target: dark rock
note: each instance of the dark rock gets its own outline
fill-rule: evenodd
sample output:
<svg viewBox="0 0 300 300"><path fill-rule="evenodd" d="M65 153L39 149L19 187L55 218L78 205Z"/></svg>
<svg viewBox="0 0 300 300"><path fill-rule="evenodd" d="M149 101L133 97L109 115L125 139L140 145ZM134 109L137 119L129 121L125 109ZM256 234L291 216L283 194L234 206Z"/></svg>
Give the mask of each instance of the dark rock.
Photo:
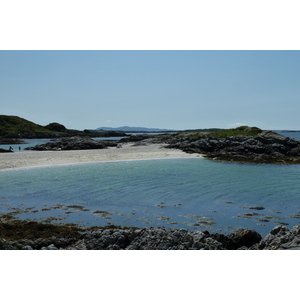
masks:
<svg viewBox="0 0 300 300"><path fill-rule="evenodd" d="M148 139L154 138L152 137L154 136L144 134L141 134L137 135L132 135L128 137L120 139L119 143L130 143L144 141Z"/></svg>
<svg viewBox="0 0 300 300"><path fill-rule="evenodd" d="M278 225L273 229L270 232L265 238L263 242L262 241L261 246L263 249L274 250L284 250L288 249L293 250L300 250L300 225L297 225L290 229L282 225Z"/></svg>
<svg viewBox="0 0 300 300"><path fill-rule="evenodd" d="M27 245L27 246L22 247L21 250L34 250L31 246Z"/></svg>
<svg viewBox="0 0 300 300"><path fill-rule="evenodd" d="M87 137L80 137L76 136L74 137L68 137L59 139L48 143L26 148L25 150L47 151L51 151L74 150L97 149L104 149L108 147L116 147L118 142L114 141L96 141Z"/></svg>
<svg viewBox="0 0 300 300"><path fill-rule="evenodd" d="M262 238L260 234L255 231L251 229L241 229L236 231L236 233L232 233L228 235L225 235L217 233L215 234L211 234L211 237L220 242L222 245L224 249L233 250L239 249L245 247L250 247L260 242Z"/></svg>
<svg viewBox="0 0 300 300"><path fill-rule="evenodd" d="M6 239L2 238L3 232L0 231L0 250L56 250L60 249L73 250L237 250L283 250L287 249L300 250L300 224L290 229L284 226L280 225L271 230L269 234L263 239L259 233L251 229L241 229L233 233L226 235L217 233L211 234L207 231L190 231L185 229L147 228L119 228L119 227L82 229L80 234L75 228L63 225L47 226L47 235L38 230L35 234L30 234L30 238L19 238L9 235L10 239ZM20 221L23 229L25 227L24 221ZM22 232L21 236L25 236L26 232ZM15 220L14 223L16 229L17 222Z"/></svg>
<svg viewBox="0 0 300 300"><path fill-rule="evenodd" d="M173 137L165 138L165 142L169 144L166 148L173 148L180 149L188 153L197 153L204 154L207 158L219 161L229 161L245 163L257 163L280 164L296 164L300 163L300 141L279 135L262 132L260 136L229 136L224 138L208 137L204 135L200 135L196 138L186 137Z"/></svg>
<svg viewBox="0 0 300 300"><path fill-rule="evenodd" d="M217 241L221 243L225 249L229 249L230 250L235 248L233 247L235 247L233 242L231 238L227 237L227 236L222 234L216 233L217 234L212 234L211 237L213 238Z"/></svg>
<svg viewBox="0 0 300 300"><path fill-rule="evenodd" d="M119 250L123 249L130 250L186 250L190 249L217 250L225 249L222 244L207 233L204 233L199 231L195 232L191 232L185 229L175 230L160 228L154 228L150 228L122 230L123 229L99 230L95 231L83 235L82 239L74 245L69 246L68 249L109 250Z"/></svg>
<svg viewBox="0 0 300 300"><path fill-rule="evenodd" d="M10 245L11 244L4 239L1 239L0 237L0 250L11 250L15 249Z"/></svg>
<svg viewBox="0 0 300 300"><path fill-rule="evenodd" d="M50 244L50 245L46 247L42 247L41 250L58 250L58 249L54 244Z"/></svg>
<svg viewBox="0 0 300 300"><path fill-rule="evenodd" d="M14 152L12 150L8 150L1 148L0 149L0 153Z"/></svg>
<svg viewBox="0 0 300 300"><path fill-rule="evenodd" d="M249 247L260 242L262 238L262 236L257 232L252 229L241 229L237 231L234 233L230 234L226 237L230 240L229 244L231 248L232 249L236 249L240 248L244 246Z"/></svg>

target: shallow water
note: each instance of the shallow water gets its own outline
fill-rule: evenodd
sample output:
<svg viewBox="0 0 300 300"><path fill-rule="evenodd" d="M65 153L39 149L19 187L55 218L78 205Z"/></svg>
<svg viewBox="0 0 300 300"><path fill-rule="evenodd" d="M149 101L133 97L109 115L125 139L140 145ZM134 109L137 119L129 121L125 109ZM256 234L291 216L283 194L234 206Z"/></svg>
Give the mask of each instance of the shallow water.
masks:
<svg viewBox="0 0 300 300"><path fill-rule="evenodd" d="M190 230L208 230L212 232L228 233L238 228L250 227L263 234L268 233L276 224L285 223L289 228L299 223L300 213L300 198L298 185L300 177L300 166L257 165L215 162L203 159L173 159L163 160L99 163L44 168L21 169L0 171L0 209L2 213L10 213L19 218L41 220L72 222L85 226L96 226L113 225L144 227L161 226L172 228L186 228Z"/></svg>

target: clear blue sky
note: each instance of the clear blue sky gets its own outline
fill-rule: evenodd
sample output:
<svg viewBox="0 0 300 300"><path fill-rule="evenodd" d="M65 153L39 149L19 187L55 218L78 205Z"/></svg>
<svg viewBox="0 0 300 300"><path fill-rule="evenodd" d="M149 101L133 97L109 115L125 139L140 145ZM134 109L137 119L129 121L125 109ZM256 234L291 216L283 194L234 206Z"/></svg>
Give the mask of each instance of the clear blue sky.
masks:
<svg viewBox="0 0 300 300"><path fill-rule="evenodd" d="M59 122L72 129L93 129L104 126L117 127L121 125L175 129L189 129L219 127L230 128L243 124L260 127L264 129L300 129L299 113L300 109L300 51L0 51L0 114L19 116L42 125L46 125L51 122Z"/></svg>

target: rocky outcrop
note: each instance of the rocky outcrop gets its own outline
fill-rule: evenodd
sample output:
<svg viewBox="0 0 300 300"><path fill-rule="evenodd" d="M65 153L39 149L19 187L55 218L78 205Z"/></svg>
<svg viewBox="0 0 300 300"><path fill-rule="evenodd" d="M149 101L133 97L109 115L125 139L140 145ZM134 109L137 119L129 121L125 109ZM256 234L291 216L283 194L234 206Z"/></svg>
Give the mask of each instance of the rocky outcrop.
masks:
<svg viewBox="0 0 300 300"><path fill-rule="evenodd" d="M99 229L82 234L81 238L67 237L55 237L31 239L23 239L11 241L0 239L0 249L15 250L56 250L60 249L77 250L168 250L212 250L235 249L247 246L251 246L255 243L260 241L261 237L258 233L253 234L255 238L246 239L238 233L230 236L214 235L210 235L208 231L203 232L199 231L195 232L189 231L185 229L174 230L162 228L147 228L139 229L131 228L129 229Z"/></svg>
<svg viewBox="0 0 300 300"><path fill-rule="evenodd" d="M207 231L202 232L200 231L193 232L185 229L174 230L162 228L145 228L133 230L131 229L121 231L112 229L100 230L93 232L84 235L82 240L71 246L71 249L85 249L89 250L93 249L120 250L122 249L131 250L212 250L237 249L245 246L250 247L261 240L261 236L256 232L252 230L246 230L242 231L226 236L219 234L217 235L211 234Z"/></svg>
<svg viewBox="0 0 300 300"><path fill-rule="evenodd" d="M44 224L37 222L30 222L20 221L20 225L15 220L13 224L1 224L2 230L0 236L0 250L300 250L300 224L290 229L282 225L276 226L263 240L259 233L251 229L241 229L233 233L226 235L217 233L211 234L207 231L189 231L185 229L147 228L118 228L120 227L92 228L83 229L75 226L65 225ZM27 231L22 233L21 228Z"/></svg>
<svg viewBox="0 0 300 300"><path fill-rule="evenodd" d="M118 142L114 141L96 141L87 137L66 137L68 138L63 138L44 144L39 145L32 147L25 148L25 150L48 151L74 150L97 149L104 149L108 147L116 147Z"/></svg>
<svg viewBox="0 0 300 300"><path fill-rule="evenodd" d="M234 250L242 248L247 248L252 246L260 242L262 238L260 234L252 229L239 229L234 233L228 234L230 235L216 234L212 234L211 236L218 241L222 243L222 246L226 249L230 250Z"/></svg>
<svg viewBox="0 0 300 300"><path fill-rule="evenodd" d="M300 163L300 141L287 137L275 134L269 134L265 132L259 136L254 137L250 136L231 136L223 138L209 137L203 135L196 138L187 137L171 138L165 141L169 144L166 148L173 148L180 149L188 153L199 153L203 154L208 158L220 161L229 161L247 163L260 163L283 164L296 164Z"/></svg>
<svg viewBox="0 0 300 300"><path fill-rule="evenodd" d="M296 164L300 163L300 141L292 138L286 137L270 131L266 131L258 129L254 136L248 135L247 127L241 135L237 135L221 137L216 136L197 133L195 134L186 133L174 134L166 134L157 136L153 135L138 135L122 139L121 142L134 142L134 146L145 145L151 143L161 143L168 144L167 148L173 148L182 150L188 153L197 153L202 154L207 158L219 161L247 163L289 164Z"/></svg>
<svg viewBox="0 0 300 300"><path fill-rule="evenodd" d="M12 150L8 150L6 149L0 148L0 153L14 152Z"/></svg>
<svg viewBox="0 0 300 300"><path fill-rule="evenodd" d="M270 232L265 238L258 246L259 249L274 250L300 250L300 225L295 226L291 229L288 228L282 225L281 225L274 227Z"/></svg>
<svg viewBox="0 0 300 300"><path fill-rule="evenodd" d="M133 135L129 137L122 138L119 142L122 143L134 143L138 142L145 141L153 139L153 136L151 135L143 134L139 134L137 135Z"/></svg>

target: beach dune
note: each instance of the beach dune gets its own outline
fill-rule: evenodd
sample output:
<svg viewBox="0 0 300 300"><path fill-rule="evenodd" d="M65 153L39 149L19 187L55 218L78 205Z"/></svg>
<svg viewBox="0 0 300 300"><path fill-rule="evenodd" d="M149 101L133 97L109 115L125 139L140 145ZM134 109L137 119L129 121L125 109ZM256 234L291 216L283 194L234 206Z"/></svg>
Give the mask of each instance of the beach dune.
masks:
<svg viewBox="0 0 300 300"><path fill-rule="evenodd" d="M81 150L59 151L35 151L6 153L0 153L0 169L25 168L46 166L63 165L83 163L119 161L138 160L161 159L184 158L190 158L201 157L201 154L189 154L177 149L170 149L164 148L165 144L153 144L137 146L133 146L133 144L130 143L124 144L122 148L111 147L107 149L93 150Z"/></svg>

